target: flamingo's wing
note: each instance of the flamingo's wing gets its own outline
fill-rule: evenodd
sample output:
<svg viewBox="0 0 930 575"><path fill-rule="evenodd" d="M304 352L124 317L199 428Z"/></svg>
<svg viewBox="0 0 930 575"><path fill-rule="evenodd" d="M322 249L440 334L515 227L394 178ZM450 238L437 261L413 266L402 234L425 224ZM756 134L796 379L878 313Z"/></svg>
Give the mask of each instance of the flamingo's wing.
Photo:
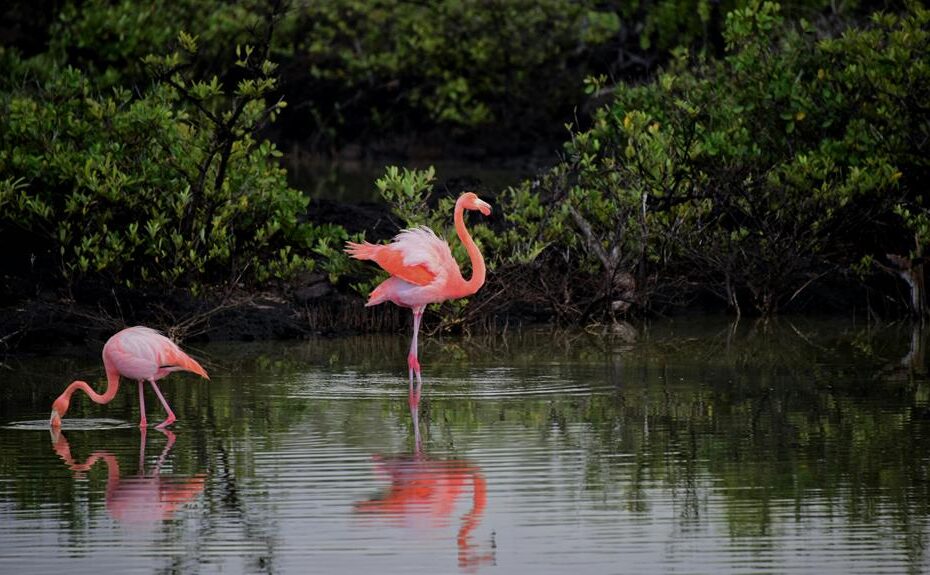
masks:
<svg viewBox="0 0 930 575"><path fill-rule="evenodd" d="M436 276L428 267L422 264L407 264L405 261L405 253L394 244L383 246L375 260L381 267L393 276L413 284L423 286L427 285L433 282Z"/></svg>
<svg viewBox="0 0 930 575"><path fill-rule="evenodd" d="M448 244L427 227L419 227L401 231L393 240L391 244L381 245L348 243L347 252L355 258L372 260L393 276L412 284L423 286L431 284L447 276L449 264L455 264Z"/></svg>
<svg viewBox="0 0 930 575"><path fill-rule="evenodd" d="M394 251L400 251L403 255L403 265L408 268L421 268L428 272L432 277L428 283L443 283L452 268L457 266L447 242L436 235L430 228L424 226L401 231L394 239L389 247Z"/></svg>
<svg viewBox="0 0 930 575"><path fill-rule="evenodd" d="M148 340L153 334L163 338L154 330L136 327L124 330L109 340L104 348L104 354L106 358L121 374L134 379L143 379L149 377L156 372L159 366L158 361L158 354Z"/></svg>

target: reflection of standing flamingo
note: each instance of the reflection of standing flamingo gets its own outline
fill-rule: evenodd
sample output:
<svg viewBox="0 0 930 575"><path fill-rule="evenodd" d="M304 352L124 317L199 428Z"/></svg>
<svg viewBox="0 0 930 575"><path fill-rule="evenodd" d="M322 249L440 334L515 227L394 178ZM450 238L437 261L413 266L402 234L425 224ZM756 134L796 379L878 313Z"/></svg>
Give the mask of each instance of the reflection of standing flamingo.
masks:
<svg viewBox="0 0 930 575"><path fill-rule="evenodd" d="M155 382L174 371L189 371L210 379L206 371L194 360L186 354L172 341L155 330L146 327L138 326L124 329L111 337L103 347L103 358L108 384L104 394L97 394L85 381L73 381L53 403L50 423L53 428L60 428L62 418L68 410L72 393L81 389L96 403L105 404L111 401L118 391L120 376L138 380L141 419L139 425L143 428L147 425L143 391L143 382L148 380L169 416L157 427L161 428L174 422L176 418Z"/></svg>
<svg viewBox="0 0 930 575"><path fill-rule="evenodd" d="M420 227L401 231L390 244L376 245L366 242L361 244L348 242L346 252L356 259L373 260L392 276L374 288L365 307L391 301L399 306L413 308L413 334L408 360L411 400L415 397L412 380L416 374L418 393L422 386L417 350L417 339L423 312L427 304L473 295L484 284L486 271L482 255L465 227L463 210L477 210L486 216L490 214L491 207L474 193L468 192L461 195L455 204L454 217L455 229L471 260L472 278L465 281L447 242L441 239L428 227Z"/></svg>
<svg viewBox="0 0 930 575"><path fill-rule="evenodd" d="M472 507L461 519L461 525L457 533L458 561L459 567L471 571L486 563L493 563L495 556L492 539L492 551L483 554L479 552L478 546L471 541L471 533L479 524L487 503L486 482L479 468L465 460L432 460L422 452L419 431L416 402L412 402L411 407L415 436L415 450L413 455L387 457L373 456L379 471L390 478L391 485L382 496L370 500L358 502L355 507L358 513L391 517L409 517L428 514L434 524L442 524L453 514L458 499L470 483L472 490Z"/></svg>
<svg viewBox="0 0 930 575"><path fill-rule="evenodd" d="M82 463L77 463L72 457L69 444L62 432L56 429L52 431L53 449L75 474L76 478L89 471L98 460L103 460L107 468L106 505L109 514L118 521L128 524L153 526L172 517L177 509L194 498L203 490L205 477L201 475L184 478L160 476L160 469L175 440L174 434L166 429L161 431L167 436L167 443L156 463L152 472L147 475L144 471L145 433L143 429L140 450L139 475L121 478L119 463L116 457L108 451L95 451Z"/></svg>

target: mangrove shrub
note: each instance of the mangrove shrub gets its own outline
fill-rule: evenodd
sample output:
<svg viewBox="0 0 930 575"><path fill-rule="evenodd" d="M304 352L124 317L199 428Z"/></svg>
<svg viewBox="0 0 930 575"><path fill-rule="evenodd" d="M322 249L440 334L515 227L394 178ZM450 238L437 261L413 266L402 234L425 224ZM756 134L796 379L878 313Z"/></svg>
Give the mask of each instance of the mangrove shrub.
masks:
<svg viewBox="0 0 930 575"><path fill-rule="evenodd" d="M24 60L9 50L0 54L0 236L4 245L4 271L36 277L38 269L51 278L48 285L98 279L110 284L164 288L267 281L272 278L285 278L314 266L308 255L321 236L343 236L340 227L317 228L301 221L308 199L288 185L274 145L254 135L263 123L273 120L285 102L266 103L265 96L275 88L275 68L259 45L237 47L239 80L229 89L216 77L193 76L187 62L198 53L196 38L181 32L174 52L144 61L155 81L140 94L121 86L99 91L82 70L60 63L46 55Z"/></svg>
<svg viewBox="0 0 930 575"><path fill-rule="evenodd" d="M634 304L642 308L712 293L738 311L747 307L765 315L797 302L811 287L829 280L849 287L885 269L918 269L927 239L927 200L920 184L927 179L930 116L925 95L930 93L930 12L916 5L902 15L876 13L867 24L832 36L804 21L786 23L777 4L765 2L729 13L724 33L728 52L719 60L682 49L651 83L616 86L612 102L598 110L591 129L573 129L562 161L548 172L509 191L502 200L510 228L500 235L495 250L503 262L560 272L545 274L533 286L560 314L577 319L593 313L612 315Z"/></svg>

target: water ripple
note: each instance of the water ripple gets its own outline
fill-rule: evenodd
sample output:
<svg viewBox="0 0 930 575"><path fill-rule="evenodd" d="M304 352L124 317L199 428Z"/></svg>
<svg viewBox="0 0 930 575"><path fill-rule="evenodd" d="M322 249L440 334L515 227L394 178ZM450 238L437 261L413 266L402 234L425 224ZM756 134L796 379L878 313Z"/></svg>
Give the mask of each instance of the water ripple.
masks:
<svg viewBox="0 0 930 575"><path fill-rule="evenodd" d="M131 423L123 420L103 418L66 418L62 420L61 431L93 431L131 428L135 426ZM48 431L51 429L48 418L40 420L31 420L12 422L0 427L0 429L17 430Z"/></svg>
<svg viewBox="0 0 930 575"><path fill-rule="evenodd" d="M554 376L542 376L531 378L517 378L508 370L495 370L489 372L472 374L467 377L459 378L444 377L424 378L423 389L430 397L445 398L501 399L540 396L567 396L616 392L616 387L598 379L583 383ZM288 396L294 398L308 398L332 400L367 398L394 397L407 390L408 380L393 374L344 372L340 373L311 372L302 375L288 390Z"/></svg>

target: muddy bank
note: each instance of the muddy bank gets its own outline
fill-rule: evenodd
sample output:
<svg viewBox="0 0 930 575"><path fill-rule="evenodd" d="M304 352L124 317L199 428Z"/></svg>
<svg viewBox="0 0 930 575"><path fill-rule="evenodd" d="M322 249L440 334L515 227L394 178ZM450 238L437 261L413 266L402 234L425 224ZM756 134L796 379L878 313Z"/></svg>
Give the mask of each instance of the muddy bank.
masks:
<svg viewBox="0 0 930 575"><path fill-rule="evenodd" d="M345 335L369 331L403 330L409 320L400 309L392 307L365 308L362 297L335 292L321 274L315 274L302 286L290 292L235 293L223 298L192 298L185 294L162 294L118 293L105 300L87 302L46 297L34 299L0 310L0 355L38 353L48 349L93 347L99 351L99 345L115 332L128 325L148 325L186 342L278 340L299 339L315 336Z"/></svg>

